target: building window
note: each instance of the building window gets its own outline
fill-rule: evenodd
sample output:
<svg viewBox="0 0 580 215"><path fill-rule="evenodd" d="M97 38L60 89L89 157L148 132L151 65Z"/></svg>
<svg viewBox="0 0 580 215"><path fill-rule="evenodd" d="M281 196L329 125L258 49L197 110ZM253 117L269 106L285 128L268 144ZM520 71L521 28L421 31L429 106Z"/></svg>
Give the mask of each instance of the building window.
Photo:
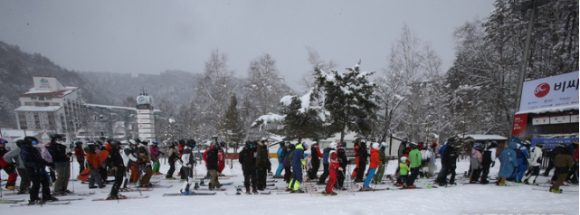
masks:
<svg viewBox="0 0 580 215"><path fill-rule="evenodd" d="M31 102L24 102L24 106L31 106L34 104Z"/></svg>
<svg viewBox="0 0 580 215"><path fill-rule="evenodd" d="M44 101L45 99L45 98L41 96L39 97L38 98L39 101Z"/></svg>
<svg viewBox="0 0 580 215"><path fill-rule="evenodd" d="M53 106L60 106L60 103L56 102L52 103Z"/></svg>
<svg viewBox="0 0 580 215"><path fill-rule="evenodd" d="M32 100L36 100L38 98L36 96L32 96L30 97Z"/></svg>
<svg viewBox="0 0 580 215"><path fill-rule="evenodd" d="M50 96L45 97L46 100L51 100L53 98Z"/></svg>

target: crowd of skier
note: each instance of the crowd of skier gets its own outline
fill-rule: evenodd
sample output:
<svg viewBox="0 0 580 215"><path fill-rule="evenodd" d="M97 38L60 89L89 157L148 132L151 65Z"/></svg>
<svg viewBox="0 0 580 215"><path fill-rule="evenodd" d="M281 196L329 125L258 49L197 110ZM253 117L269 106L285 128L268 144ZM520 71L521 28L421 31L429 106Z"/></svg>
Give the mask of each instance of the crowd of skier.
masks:
<svg viewBox="0 0 580 215"><path fill-rule="evenodd" d="M159 157L165 153L160 151L156 140L144 141L133 139L123 146L119 141L103 139L84 143L80 141L74 142L74 155L68 150L61 135L56 134L51 136L51 141L43 145L34 137L26 137L16 142L17 148L8 151L5 146L7 141L0 138L0 166L8 175L6 190L16 190L20 194L30 193L30 204L59 200L55 197L72 193L68 188L73 155L80 166L78 178L83 182L87 180L89 189L104 188L108 182L113 183L107 199L118 199L124 197L118 193L130 185L147 189L154 186L150 181L152 175L161 175ZM304 193L305 187L313 184L324 185L323 195L337 195L336 190L348 190L345 181L349 176L354 182L363 182L360 191L372 191L371 184L384 184L385 168L389 161L386 153L387 145L370 141L368 149L366 139L356 139L354 143L354 168L352 172L347 169L351 162L347 156L346 142L331 143L322 150L317 139L310 144L304 142L293 144L289 142L279 142L277 154L278 165L272 177L282 179L288 184L286 191L293 193ZM539 143L532 146L529 141L524 141L520 144L512 142L496 157L496 149L499 144L495 141L481 143L474 143L471 151L469 171L463 176L471 183L490 184L490 169L499 159L500 165L496 186L506 186L506 181L528 184L536 184L543 159L549 158L549 164L543 175L547 177L551 170L555 169L551 182L550 192L561 193L560 186L564 183L578 183L578 144L576 140L571 147L562 144L552 150L543 150L543 144ZM395 174L386 176L398 187L405 189L417 188L414 182L419 178L435 177L435 183L440 186L456 185L456 164L461 154L456 145L456 139L452 137L436 151L437 143L410 142L405 138L399 146ZM165 175L165 179L175 179L176 163L182 164L176 176L184 183L179 191L185 195L190 194L192 185L198 187L195 155L200 154L204 161L207 173L203 178L209 180L209 190L221 189L222 185L218 179L225 167L225 142L218 142L215 136L212 142L202 154L193 139L170 142L167 154L169 169ZM266 189L267 176L272 170L268 147L270 145L266 137L259 141L246 141L238 157L243 171L245 192L255 194ZM435 176L437 153L441 159L439 171ZM114 175L114 181L107 181L109 175ZM15 183L18 175L21 179L18 187ZM318 177L321 161L323 173ZM550 156L544 156L542 152L547 152ZM309 150L310 156L304 154ZM54 186L51 193L50 186Z"/></svg>

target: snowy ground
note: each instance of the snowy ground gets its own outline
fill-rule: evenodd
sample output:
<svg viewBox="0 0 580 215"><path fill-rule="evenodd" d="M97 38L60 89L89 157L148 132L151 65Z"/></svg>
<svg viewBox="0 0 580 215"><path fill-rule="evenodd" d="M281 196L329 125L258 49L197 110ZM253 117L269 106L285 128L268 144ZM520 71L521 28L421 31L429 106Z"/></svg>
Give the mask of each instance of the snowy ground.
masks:
<svg viewBox="0 0 580 215"><path fill-rule="evenodd" d="M563 186L564 191L576 191L563 194L553 194L548 192L548 187L510 184L510 187L498 187L493 184L485 185L459 185L455 187L411 190L395 190L375 192L357 192L352 195L345 195L329 197L305 194L294 194L278 195L275 190L271 195L242 196L230 195L220 192L213 196L193 196L163 197L162 194L179 192L182 184L172 181L161 180L160 184L173 184L172 188L157 188L152 191L142 192L142 195L149 195L148 199L92 202L92 198L102 198L106 197L111 185L104 189L107 193L102 193L100 189L91 190L97 193L80 201L73 201L70 205L52 206L11 207L7 204L0 204L0 214L18 214L69 215L104 215L138 213L143 214L274 214L305 214L328 215L355 214L493 214L579 214L579 201L578 186ZM239 176L229 179L223 179L222 182L234 182L234 185L225 186L229 194L235 193L234 186L241 185L243 180L239 163L235 162L233 169L226 168L225 175L235 174ZM77 192L89 192L87 184L71 181L68 188ZM468 169L468 161L458 163L458 173L462 173ZM28 195L5 195L3 199L28 199ZM392 174L396 167L396 162L390 162L385 173ZM496 176L499 168L499 164L491 170L491 176ZM425 179L417 181L418 187L425 187ZM128 196L140 196L138 192L123 193ZM201 167L198 171L199 175L205 174L205 168ZM282 180L278 180L277 187L286 186ZM166 172L168 165L162 165L161 172ZM548 178L540 177L538 182L544 182ZM2 180L8 176L2 171ZM79 172L75 162L75 172Z"/></svg>

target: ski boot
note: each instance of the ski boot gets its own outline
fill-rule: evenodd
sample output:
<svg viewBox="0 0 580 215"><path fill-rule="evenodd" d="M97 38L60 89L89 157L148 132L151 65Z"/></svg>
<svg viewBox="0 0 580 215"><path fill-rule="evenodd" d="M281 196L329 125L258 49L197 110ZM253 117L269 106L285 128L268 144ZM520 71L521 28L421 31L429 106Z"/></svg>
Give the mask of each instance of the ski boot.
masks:
<svg viewBox="0 0 580 215"><path fill-rule="evenodd" d="M192 193L189 191L183 191L183 193L180 189L180 192L184 195L189 195Z"/></svg>
<svg viewBox="0 0 580 215"><path fill-rule="evenodd" d="M194 184L194 189L197 190L200 188L199 184L197 183Z"/></svg>
<svg viewBox="0 0 580 215"><path fill-rule="evenodd" d="M256 188L253 188L252 191L253 194L258 194L258 192Z"/></svg>
<svg viewBox="0 0 580 215"><path fill-rule="evenodd" d="M299 189L297 190L293 190L289 193L305 193L303 190Z"/></svg>
<svg viewBox="0 0 580 215"><path fill-rule="evenodd" d="M364 187L360 188L360 191L371 191L371 188L366 186L362 186Z"/></svg>
<svg viewBox="0 0 580 215"><path fill-rule="evenodd" d="M36 199L34 200L30 200L28 201L28 205L38 205L43 203L40 199Z"/></svg>
<svg viewBox="0 0 580 215"><path fill-rule="evenodd" d="M50 202L59 201L59 199L53 196L48 196L50 197L44 198L43 197L42 202Z"/></svg>
<svg viewBox="0 0 580 215"><path fill-rule="evenodd" d="M240 195L242 191L242 188L241 187L237 187L236 190L236 195Z"/></svg>

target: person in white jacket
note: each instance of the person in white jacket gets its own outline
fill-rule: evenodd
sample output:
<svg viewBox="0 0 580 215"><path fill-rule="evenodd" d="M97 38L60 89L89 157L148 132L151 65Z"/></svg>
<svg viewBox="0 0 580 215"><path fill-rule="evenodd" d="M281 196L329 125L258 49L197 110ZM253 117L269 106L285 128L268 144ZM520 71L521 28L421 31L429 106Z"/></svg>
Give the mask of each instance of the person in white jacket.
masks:
<svg viewBox="0 0 580 215"><path fill-rule="evenodd" d="M529 179L533 177L532 184L535 184L540 171L540 167L542 160L543 153L542 150L543 144L539 143L535 144L537 145L533 147L532 148L528 141L524 146L528 149L529 153L528 161L529 165L529 169L527 173L525 175L523 183L528 184L529 184Z"/></svg>
<svg viewBox="0 0 580 215"><path fill-rule="evenodd" d="M183 167L182 175L183 173L185 178L187 178L187 182L183 184L183 188L179 191L184 195L190 195L190 186L194 181L194 167L196 163L194 156L192 152L192 148L196 147L196 142L192 140L188 140L186 145L185 145L181 159Z"/></svg>

